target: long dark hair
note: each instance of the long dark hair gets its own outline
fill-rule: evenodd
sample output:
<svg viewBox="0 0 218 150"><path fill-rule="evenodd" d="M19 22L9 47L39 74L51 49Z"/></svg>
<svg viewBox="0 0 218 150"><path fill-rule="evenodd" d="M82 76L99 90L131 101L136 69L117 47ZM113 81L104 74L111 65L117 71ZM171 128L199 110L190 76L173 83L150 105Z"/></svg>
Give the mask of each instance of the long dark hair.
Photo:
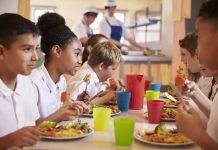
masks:
<svg viewBox="0 0 218 150"><path fill-rule="evenodd" d="M93 47L97 44L98 44L101 39L109 39L107 37L101 34L97 34L93 35L89 38L85 44L84 49L82 56L82 64L88 60L89 52L88 48L89 46Z"/></svg>

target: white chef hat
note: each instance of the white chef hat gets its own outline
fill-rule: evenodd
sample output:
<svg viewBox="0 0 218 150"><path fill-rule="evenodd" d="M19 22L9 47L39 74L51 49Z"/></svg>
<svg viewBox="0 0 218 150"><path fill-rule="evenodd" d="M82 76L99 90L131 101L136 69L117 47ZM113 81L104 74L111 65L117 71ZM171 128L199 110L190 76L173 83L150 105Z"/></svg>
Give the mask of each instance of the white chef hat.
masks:
<svg viewBox="0 0 218 150"><path fill-rule="evenodd" d="M104 3L104 7L112 7L116 6L116 4L115 0L106 0L105 5Z"/></svg>
<svg viewBox="0 0 218 150"><path fill-rule="evenodd" d="M83 14L89 13L93 13L98 14L98 12L96 8L97 7L91 6L87 7L86 7L83 12Z"/></svg>

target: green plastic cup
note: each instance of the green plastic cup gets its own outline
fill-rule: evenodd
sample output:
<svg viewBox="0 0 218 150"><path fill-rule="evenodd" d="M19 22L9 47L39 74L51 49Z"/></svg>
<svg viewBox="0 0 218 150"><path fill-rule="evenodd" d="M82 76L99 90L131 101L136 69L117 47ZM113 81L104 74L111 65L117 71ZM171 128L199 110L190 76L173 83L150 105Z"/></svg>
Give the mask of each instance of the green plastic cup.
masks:
<svg viewBox="0 0 218 150"><path fill-rule="evenodd" d="M99 107L95 108L93 108L94 125L94 127L95 131L107 131L109 128L111 113L111 109L107 108Z"/></svg>
<svg viewBox="0 0 218 150"><path fill-rule="evenodd" d="M133 139L133 135L134 131L135 121L134 119L126 118L116 118L118 119L114 119L114 127L115 137L115 141L116 145L123 146L130 146L132 143Z"/></svg>
<svg viewBox="0 0 218 150"><path fill-rule="evenodd" d="M160 91L148 90L146 92L146 99L149 100L158 100L160 96Z"/></svg>

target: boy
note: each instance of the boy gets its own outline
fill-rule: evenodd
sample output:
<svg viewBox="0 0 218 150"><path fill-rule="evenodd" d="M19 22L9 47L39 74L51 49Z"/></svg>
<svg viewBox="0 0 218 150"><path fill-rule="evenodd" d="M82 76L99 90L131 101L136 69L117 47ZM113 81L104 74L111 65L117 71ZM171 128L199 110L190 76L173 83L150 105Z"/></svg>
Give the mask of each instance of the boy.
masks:
<svg viewBox="0 0 218 150"><path fill-rule="evenodd" d="M107 41L95 45L89 56L88 63L83 64L82 68L76 74L70 81L69 84L69 93L71 93L72 100L76 100L79 94L83 92L86 92L91 98L97 94L101 91L105 91L106 87L102 84L106 81L113 76L122 60L122 55L120 51L115 45L108 41ZM105 95L94 99L89 103L96 104L100 104L114 99L114 91L110 91ZM90 75L90 79L88 81L84 81L85 76L89 74Z"/></svg>
<svg viewBox="0 0 218 150"><path fill-rule="evenodd" d="M38 130L34 127L35 123L39 116L37 105L37 101L34 94L34 90L31 82L28 76L31 72L37 59L36 53L36 49L38 44L38 37L39 33L37 28L34 23L16 14L5 13L5 14L0 15L0 82L0 119L2 123L0 125L0 149L7 149L8 147L15 146L19 147L28 146L36 143L39 139L40 134Z"/></svg>
<svg viewBox="0 0 218 150"><path fill-rule="evenodd" d="M199 105L203 112L208 112L209 116L209 119L206 131L203 127L198 114L193 109L186 105L182 104L178 106L177 125L178 130L188 136L203 149L212 150L218 149L218 108L217 110L218 102L218 93L214 98L213 102L209 101L205 102L206 101L198 101ZM211 69L214 70L218 69L218 60L217 58L218 46L218 0L209 0L203 4L200 10L199 15L196 22L196 29L198 37L198 55L200 63L207 66ZM195 87L188 84L188 89L192 90L191 95L197 95Z"/></svg>

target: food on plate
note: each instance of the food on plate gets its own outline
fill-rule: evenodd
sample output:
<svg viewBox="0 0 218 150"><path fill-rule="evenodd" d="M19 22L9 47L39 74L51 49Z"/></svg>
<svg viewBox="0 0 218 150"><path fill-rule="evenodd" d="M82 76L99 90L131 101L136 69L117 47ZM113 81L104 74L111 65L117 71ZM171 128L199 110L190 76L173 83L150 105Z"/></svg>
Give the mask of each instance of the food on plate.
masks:
<svg viewBox="0 0 218 150"><path fill-rule="evenodd" d="M175 119L176 117L176 111L174 109L166 108L167 109L163 109L162 117L160 118L169 119Z"/></svg>
<svg viewBox="0 0 218 150"><path fill-rule="evenodd" d="M44 121L37 126L39 128L55 128L57 124L57 122L53 121Z"/></svg>
<svg viewBox="0 0 218 150"><path fill-rule="evenodd" d="M85 134L87 134L91 132L92 132L92 130L87 122L86 123L82 123L81 120L79 120L76 122L68 123L67 125L63 125L52 127L47 127L39 128L40 132L42 136L53 137L74 137L81 136Z"/></svg>
<svg viewBox="0 0 218 150"><path fill-rule="evenodd" d="M89 109L84 113L87 114L93 114L93 109L97 107L103 107L108 108L112 110L112 112L111 110L112 114L115 114L119 112L120 112L120 111L117 106L113 105L97 106L98 105L89 105Z"/></svg>
<svg viewBox="0 0 218 150"><path fill-rule="evenodd" d="M61 102L64 103L71 100L70 95L67 91L63 91L65 92L62 92L61 97Z"/></svg>
<svg viewBox="0 0 218 150"><path fill-rule="evenodd" d="M164 105L167 106L175 106L176 104L176 102L169 99L165 100L164 101Z"/></svg>
<svg viewBox="0 0 218 150"><path fill-rule="evenodd" d="M177 72L177 74L175 78L175 85L179 87L183 87L185 84L185 80L187 79L187 75L185 73L183 68L179 66L179 68Z"/></svg>
<svg viewBox="0 0 218 150"><path fill-rule="evenodd" d="M91 75L92 74L86 74L84 78L83 77L83 81L88 82L90 81Z"/></svg>
<svg viewBox="0 0 218 150"><path fill-rule="evenodd" d="M173 144L186 143L190 143L192 142L189 138L178 132L177 131L176 129L170 129L166 127L163 123L158 124L153 132L139 131L138 133L141 138L147 141L157 143L162 143Z"/></svg>

